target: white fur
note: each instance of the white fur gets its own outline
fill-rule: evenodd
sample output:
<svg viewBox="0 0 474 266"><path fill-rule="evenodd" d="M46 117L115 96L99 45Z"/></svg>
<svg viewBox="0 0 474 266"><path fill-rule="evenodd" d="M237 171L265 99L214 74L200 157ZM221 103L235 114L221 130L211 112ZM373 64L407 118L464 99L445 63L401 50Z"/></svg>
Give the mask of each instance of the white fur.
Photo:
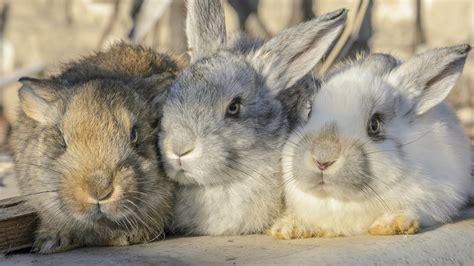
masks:
<svg viewBox="0 0 474 266"><path fill-rule="evenodd" d="M372 98L379 100L384 104L394 101L402 94L401 82L383 76L379 77L370 73L362 66L356 66L336 75L323 84L320 93L314 97L312 116L307 125L291 136L284 149L282 164L284 175L287 215L274 225L273 230L281 230L289 220L306 230L316 230L330 231L337 235L353 235L366 233L370 227L376 224L386 224L398 214L413 219L426 226L449 221L464 203L471 187L470 181L471 157L470 144L455 114L445 101L414 118L413 122L409 122L409 118L399 114L388 124L386 130L398 143L403 144L402 152L398 152L391 140L371 144L365 130L366 116ZM369 198L354 197L335 185L326 189L329 192L325 195L315 193L302 189L303 184L294 173L294 164L306 163L295 161L295 143L299 143L305 135L319 132L328 123L337 123L337 136L346 141L345 148L356 140L368 143L369 150L376 152L369 155L376 178L372 184L379 197L372 194ZM397 110L405 110L401 105L408 104L401 101ZM337 162L347 159L343 152ZM452 78L449 84L444 86L454 86ZM340 166L335 165L333 171L337 171Z"/></svg>
<svg viewBox="0 0 474 266"><path fill-rule="evenodd" d="M173 228L189 228L187 234L232 235L261 233L263 228L270 226L269 221L274 221L282 208L281 199L281 181L275 173L272 178L263 182L255 178L250 178L244 182L236 182L228 184L224 187L219 185L210 187L192 186L181 186L178 190L178 195L174 215L175 214Z"/></svg>

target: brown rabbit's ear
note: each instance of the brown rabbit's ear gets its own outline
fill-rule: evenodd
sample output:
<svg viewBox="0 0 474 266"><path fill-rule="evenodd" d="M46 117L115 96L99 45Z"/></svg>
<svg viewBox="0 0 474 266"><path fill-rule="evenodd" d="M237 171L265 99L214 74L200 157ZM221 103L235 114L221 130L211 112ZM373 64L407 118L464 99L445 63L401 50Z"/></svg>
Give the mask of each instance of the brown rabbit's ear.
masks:
<svg viewBox="0 0 474 266"><path fill-rule="evenodd" d="M20 107L27 116L43 125L53 125L59 120L60 114L60 106L59 102L60 98L54 85L49 81L30 78L22 78L18 81L23 85L19 91Z"/></svg>
<svg viewBox="0 0 474 266"><path fill-rule="evenodd" d="M147 101L153 105L158 104L163 104L164 100L171 85L175 78L175 75L171 73L163 73L161 74L153 75L149 77L137 79L128 84L136 90L141 90Z"/></svg>

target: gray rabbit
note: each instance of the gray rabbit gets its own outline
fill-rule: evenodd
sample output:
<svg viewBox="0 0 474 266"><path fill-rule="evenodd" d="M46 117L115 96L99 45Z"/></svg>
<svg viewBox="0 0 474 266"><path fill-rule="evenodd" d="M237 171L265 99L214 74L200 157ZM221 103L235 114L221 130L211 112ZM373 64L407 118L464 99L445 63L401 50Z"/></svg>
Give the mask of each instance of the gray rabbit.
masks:
<svg viewBox="0 0 474 266"><path fill-rule="evenodd" d="M307 74L324 55L342 30L346 17L346 10L338 10L284 31L262 45L246 37L237 36L232 39L226 37L223 8L220 1L198 1L187 1L188 13L186 29L192 64L182 72L172 86L163 108L162 131L160 137L160 145L166 171L170 178L179 184L176 197L172 227L174 231L187 234L231 235L259 233L265 230L280 213L282 206L281 192L282 188L279 164L281 149L292 125L296 123L297 117L289 119L289 110L298 109L314 90L312 79L309 87Z"/></svg>

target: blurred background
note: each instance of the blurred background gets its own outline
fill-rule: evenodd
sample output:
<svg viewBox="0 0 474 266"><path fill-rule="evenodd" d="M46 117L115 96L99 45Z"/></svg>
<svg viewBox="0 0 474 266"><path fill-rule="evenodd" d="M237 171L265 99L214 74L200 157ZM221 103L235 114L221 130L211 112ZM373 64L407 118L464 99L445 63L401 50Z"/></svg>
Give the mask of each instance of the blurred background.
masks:
<svg viewBox="0 0 474 266"><path fill-rule="evenodd" d="M79 58L97 49L103 49L120 39L146 45L160 51L176 53L186 53L186 38L184 30L186 9L184 0L0 0L0 199L15 196L18 192L11 159L8 153L7 136L11 125L15 123L17 101L18 79L23 76L36 76L43 77L59 71L63 63ZM339 60L354 56L358 51L387 52L404 59L430 48L468 43L474 46L474 0L224 0L228 33L243 31L260 38L269 38L283 29L327 12L343 7L349 9L348 24L340 39L326 59L315 71L322 74ZM449 100L456 109L472 141L474 137L474 55L470 54L464 72L456 88L449 96Z"/></svg>

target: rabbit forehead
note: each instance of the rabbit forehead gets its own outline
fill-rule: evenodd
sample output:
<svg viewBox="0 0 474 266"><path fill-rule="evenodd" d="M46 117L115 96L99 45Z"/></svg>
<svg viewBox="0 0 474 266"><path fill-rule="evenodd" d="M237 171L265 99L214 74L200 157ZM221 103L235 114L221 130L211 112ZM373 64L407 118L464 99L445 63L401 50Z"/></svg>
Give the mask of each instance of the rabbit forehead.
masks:
<svg viewBox="0 0 474 266"><path fill-rule="evenodd" d="M127 109L127 104L123 96L118 93L114 96L114 100L105 98L102 90L96 86L99 84L94 84L88 83L79 88L76 94L71 98L66 110L63 121L63 126L64 136L69 145L73 145L78 149L89 147L98 151L103 151L106 146L108 151L113 146L117 146L126 139L128 142L128 133L134 125L136 121L136 117L131 111ZM117 93L122 88L117 88Z"/></svg>
<svg viewBox="0 0 474 266"><path fill-rule="evenodd" d="M194 94L198 96L208 90L218 91L220 95L228 95L233 96L236 94L242 94L241 97L253 95L256 91L256 83L258 79L256 71L243 59L231 53L226 52L222 52L211 57L204 58L184 70L181 76L177 80L176 86L181 90L187 94Z"/></svg>
<svg viewBox="0 0 474 266"><path fill-rule="evenodd" d="M395 111L397 99L397 92L384 82L382 78L364 70L363 68L355 67L353 69L337 74L323 84L320 90L315 96L313 102L313 111L314 115L311 120L313 125L319 124L322 125L330 121L334 121L343 128L365 128L367 120L370 116L376 112L386 113L392 115Z"/></svg>

